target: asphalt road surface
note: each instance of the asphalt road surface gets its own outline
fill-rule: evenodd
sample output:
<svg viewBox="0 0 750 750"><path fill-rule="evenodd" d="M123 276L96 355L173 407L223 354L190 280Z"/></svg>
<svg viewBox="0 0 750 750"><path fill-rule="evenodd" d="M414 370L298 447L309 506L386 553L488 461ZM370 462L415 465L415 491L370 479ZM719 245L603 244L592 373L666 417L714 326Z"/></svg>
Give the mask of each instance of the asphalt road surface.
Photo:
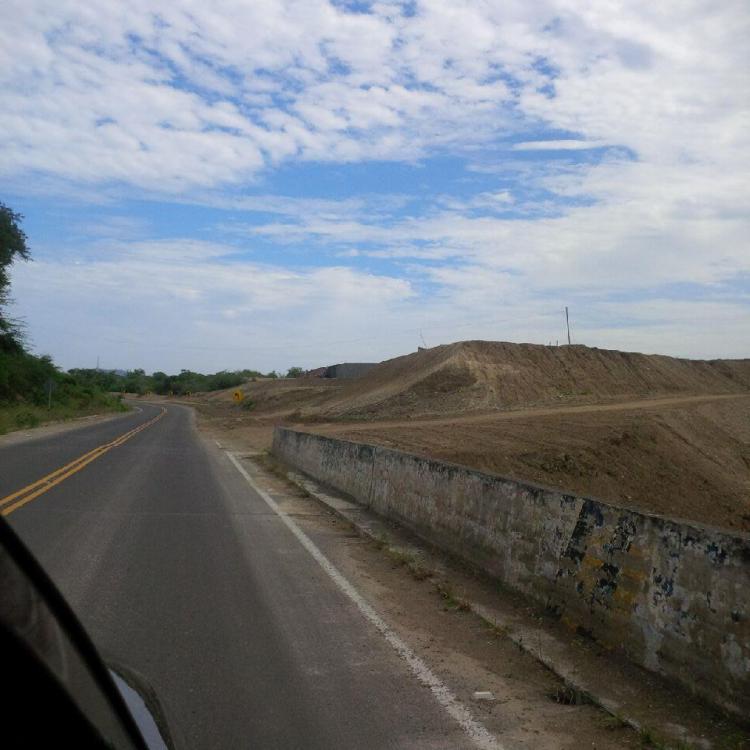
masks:
<svg viewBox="0 0 750 750"><path fill-rule="evenodd" d="M199 436L188 408L141 405L141 411L116 419L0 447L0 498L15 497L2 505L6 517L59 586L108 662L136 672L156 691L177 748L445 748L475 746L350 599L346 597L267 503L255 492L223 451ZM33 484L47 475L47 485Z"/></svg>

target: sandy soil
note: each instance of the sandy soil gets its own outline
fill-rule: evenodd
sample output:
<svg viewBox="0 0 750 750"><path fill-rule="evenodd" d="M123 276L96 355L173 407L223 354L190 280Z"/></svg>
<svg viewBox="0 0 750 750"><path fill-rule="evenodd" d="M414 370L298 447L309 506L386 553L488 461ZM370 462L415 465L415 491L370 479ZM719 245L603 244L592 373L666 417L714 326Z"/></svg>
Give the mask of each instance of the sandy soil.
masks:
<svg viewBox="0 0 750 750"><path fill-rule="evenodd" d="M318 394L312 402L299 404L295 416L302 420L350 419L359 421L404 417L408 418L520 408L536 405L590 403L663 396L750 392L750 360L725 360L703 361L598 349L581 346L557 347L502 342L468 341L437 347L384 362L361 378L342 382L339 386Z"/></svg>
<svg viewBox="0 0 750 750"><path fill-rule="evenodd" d="M205 426L233 430L247 445L262 451L270 447L274 425L284 424L327 435L387 446L585 495L645 511L736 530L750 531L750 360L697 361L580 347L554 347L473 341L444 346L384 362L360 379L345 381L312 379L260 380L245 385L245 405L233 404L229 391L193 398Z"/></svg>
<svg viewBox="0 0 750 750"><path fill-rule="evenodd" d="M352 440L379 444L488 471L596 497L628 507L726 528L750 531L750 395L725 398L701 399L632 403L617 406L510 412L501 415L383 424L315 426L313 431Z"/></svg>
<svg viewBox="0 0 750 750"><path fill-rule="evenodd" d="M301 424L281 415L250 417L227 401L198 405L204 427L231 431L248 446L260 451L269 449L275 424L285 424L321 434L391 447L586 495L649 512L735 530L750 531L750 394L650 399L598 405L528 409L432 419L379 422Z"/></svg>

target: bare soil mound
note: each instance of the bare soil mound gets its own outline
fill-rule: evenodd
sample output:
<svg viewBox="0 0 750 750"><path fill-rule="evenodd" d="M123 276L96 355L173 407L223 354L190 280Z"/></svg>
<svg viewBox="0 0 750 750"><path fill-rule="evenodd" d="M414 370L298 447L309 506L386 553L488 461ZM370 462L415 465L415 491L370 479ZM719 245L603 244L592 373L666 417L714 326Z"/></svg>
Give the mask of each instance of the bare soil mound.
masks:
<svg viewBox="0 0 750 750"><path fill-rule="evenodd" d="M710 397L691 402L676 400L671 405L659 400L604 410L589 406L561 407L556 414L547 409L499 413L480 419L460 416L433 421L404 420L400 423L334 423L314 427L316 432L361 442L377 444L587 495L592 495L623 506L750 533L750 394L742 396Z"/></svg>
<svg viewBox="0 0 750 750"><path fill-rule="evenodd" d="M233 394L238 390L242 391L247 402L246 407L255 411L261 411L265 414L288 413L302 407L313 407L319 403L328 399L342 387L340 381L320 378L314 379L296 378L292 379L280 378L276 379L258 378L247 382L241 386L212 392L195 394L192 398L181 397L185 401L208 404L233 403Z"/></svg>
<svg viewBox="0 0 750 750"><path fill-rule="evenodd" d="M308 425L313 431L384 445L602 498L629 507L750 532L750 359L700 361L574 346L558 347L469 340L387 360L357 380L296 379L249 382L244 387L246 404L233 403L231 391L194 399L206 423L230 432L258 450L268 447L275 424Z"/></svg>
<svg viewBox="0 0 750 750"><path fill-rule="evenodd" d="M300 410L298 416L303 418L336 419L384 419L403 416L428 416L564 402L593 402L614 398L685 394L750 392L750 360L693 360L576 346L555 347L501 342L469 341L440 346L383 362L364 376L345 383L339 388Z"/></svg>

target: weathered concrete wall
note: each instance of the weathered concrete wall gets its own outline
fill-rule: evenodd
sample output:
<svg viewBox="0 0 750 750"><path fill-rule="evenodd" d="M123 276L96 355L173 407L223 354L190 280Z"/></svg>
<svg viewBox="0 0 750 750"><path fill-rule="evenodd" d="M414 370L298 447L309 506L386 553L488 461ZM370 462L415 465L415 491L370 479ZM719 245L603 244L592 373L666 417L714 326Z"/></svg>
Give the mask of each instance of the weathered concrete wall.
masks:
<svg viewBox="0 0 750 750"><path fill-rule="evenodd" d="M464 558L560 615L571 627L580 628L606 646L623 650L637 663L672 678L724 708L743 716L750 715L750 535L734 535L699 525L652 516L600 502L384 448L276 428L273 451L278 458L407 527L425 539Z"/></svg>

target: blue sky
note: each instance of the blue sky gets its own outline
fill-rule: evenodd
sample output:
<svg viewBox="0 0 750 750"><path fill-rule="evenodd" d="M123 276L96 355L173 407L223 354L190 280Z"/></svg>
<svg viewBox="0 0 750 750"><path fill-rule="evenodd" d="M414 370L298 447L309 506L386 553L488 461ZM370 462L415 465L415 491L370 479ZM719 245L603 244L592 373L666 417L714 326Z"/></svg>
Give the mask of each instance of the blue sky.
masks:
<svg viewBox="0 0 750 750"><path fill-rule="evenodd" d="M564 339L564 306L571 307L575 343L695 357L750 356L749 139L747 64L750 13L744 2L628 3L523 2L333 3L317 0L155 4L136 1L90 3L7 2L0 13L0 77L4 106L0 116L0 199L23 213L34 260L13 269L13 314L25 320L30 341L64 367L101 365L152 370L310 367L342 360L380 360L430 345L474 338L547 343Z"/></svg>

